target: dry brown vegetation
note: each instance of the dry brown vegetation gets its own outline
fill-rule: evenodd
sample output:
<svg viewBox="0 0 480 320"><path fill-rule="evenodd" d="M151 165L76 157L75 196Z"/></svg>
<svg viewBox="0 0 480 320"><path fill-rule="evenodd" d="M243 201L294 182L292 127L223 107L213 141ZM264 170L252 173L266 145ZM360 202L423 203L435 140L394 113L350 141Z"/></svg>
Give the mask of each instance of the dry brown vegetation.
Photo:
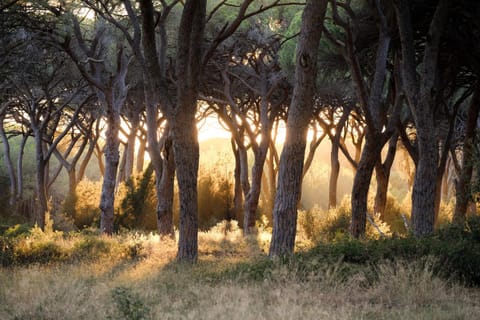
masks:
<svg viewBox="0 0 480 320"><path fill-rule="evenodd" d="M72 262L59 262L41 265L37 264L0 269L0 319L7 319L478 319L480 315L480 291L436 276L431 259L422 259L416 262L394 261L379 263L374 269L366 268L347 275L344 271L344 262L340 260L335 263L323 261L320 256L313 263L317 272L306 274L292 263L277 263L267 272L260 266L270 263L263 252L268 245L269 234L261 230L256 237L244 239L235 224L228 229L224 223L200 235L200 261L195 265L185 265L174 262L177 247L172 240L161 240L155 235L123 234L110 239L99 237L97 241L111 243L110 256L99 255L91 259L82 259ZM65 248L74 247L81 237L61 239L51 235L43 235L45 241L50 240ZM122 250L121 248L137 248L135 252ZM307 244L298 243L300 248Z"/></svg>

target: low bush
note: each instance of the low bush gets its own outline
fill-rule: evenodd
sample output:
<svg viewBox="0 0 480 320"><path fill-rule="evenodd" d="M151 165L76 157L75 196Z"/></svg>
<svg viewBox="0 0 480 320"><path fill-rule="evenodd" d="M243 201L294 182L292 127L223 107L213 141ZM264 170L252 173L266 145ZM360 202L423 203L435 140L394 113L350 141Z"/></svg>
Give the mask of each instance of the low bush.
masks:
<svg viewBox="0 0 480 320"><path fill-rule="evenodd" d="M12 241L8 238L4 237L0 237L0 265L4 267L12 264L14 260L14 245Z"/></svg>
<svg viewBox="0 0 480 320"><path fill-rule="evenodd" d="M130 288L124 287L118 287L113 289L112 293L112 297L118 309L118 313L121 318L129 320L144 320L149 318L150 309L146 306L144 304L138 294L134 293Z"/></svg>
<svg viewBox="0 0 480 320"><path fill-rule="evenodd" d="M480 217L476 216L468 219L464 227L456 225L448 225L438 231L431 236L419 239L413 237L360 240L353 239L346 235L337 237L334 241L320 241L312 249L298 253L291 257L272 260L266 258L250 263L240 264L228 272L226 276L241 279L256 280L273 278L282 268L300 279L308 279L313 276L334 271L336 275L335 281L342 281L342 279L349 279L356 274L362 274L368 283L376 279L377 265L398 261L403 261L407 263L428 262L435 274L448 280L459 281L468 286L480 286L480 274L478 267L480 263ZM324 267L335 268L335 270L325 271Z"/></svg>

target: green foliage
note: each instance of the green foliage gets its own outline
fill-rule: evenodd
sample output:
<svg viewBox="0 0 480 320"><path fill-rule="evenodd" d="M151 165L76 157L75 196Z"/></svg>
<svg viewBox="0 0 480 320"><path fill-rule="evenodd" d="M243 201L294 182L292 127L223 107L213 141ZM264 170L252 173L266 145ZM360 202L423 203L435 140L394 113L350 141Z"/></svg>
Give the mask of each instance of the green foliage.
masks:
<svg viewBox="0 0 480 320"><path fill-rule="evenodd" d="M6 267L4 266L8 266L12 264L14 260L14 244L11 239L1 236L0 239L0 265Z"/></svg>
<svg viewBox="0 0 480 320"><path fill-rule="evenodd" d="M145 230L156 230L157 226L155 204L156 204L153 171L153 166L149 165L142 176L133 177L127 180L125 184L126 193L124 197L121 201L120 210L119 214L115 216L116 220L115 223L117 227L123 227L128 229L137 228Z"/></svg>
<svg viewBox="0 0 480 320"><path fill-rule="evenodd" d="M97 236L86 236L80 238L80 241L76 242L73 247L71 253L71 257L76 260L85 259L96 259L102 256L108 256L112 249L112 244L106 241L102 238Z"/></svg>
<svg viewBox="0 0 480 320"><path fill-rule="evenodd" d="M134 293L130 288L126 287L118 287L113 289L112 293L112 297L117 307L119 312L124 319L133 320L144 320L149 318L150 309L146 306L144 304L138 294Z"/></svg>
<svg viewBox="0 0 480 320"><path fill-rule="evenodd" d="M4 232L4 236L10 238L15 238L23 236L27 236L30 235L31 227L31 225L27 224L17 224L15 225L10 227Z"/></svg>
<svg viewBox="0 0 480 320"><path fill-rule="evenodd" d="M45 264L67 262L92 261L100 259L116 259L137 260L144 257L144 249L142 243L134 239L129 234L123 234L114 238L103 237L98 229L85 229L80 232L73 232L66 234L58 231L50 232L44 232L36 226L28 229L23 225L19 225L7 230L6 234L0 237L0 264L4 266L16 265L15 266L35 264Z"/></svg>

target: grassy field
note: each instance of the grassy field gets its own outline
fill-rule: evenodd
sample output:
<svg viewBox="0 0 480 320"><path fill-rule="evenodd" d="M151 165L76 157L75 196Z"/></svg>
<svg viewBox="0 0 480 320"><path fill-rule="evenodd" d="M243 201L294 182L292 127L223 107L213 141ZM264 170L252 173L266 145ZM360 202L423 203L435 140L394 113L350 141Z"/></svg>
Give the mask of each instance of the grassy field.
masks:
<svg viewBox="0 0 480 320"><path fill-rule="evenodd" d="M310 254L287 261L271 261L265 255L270 235L261 232L257 237L243 239L238 228L228 232L219 227L209 232L200 234L200 249L199 262L195 265L183 265L175 262L176 244L171 240L160 240L157 236L128 233L109 238L96 235L78 235L74 236L33 234L22 241L22 251L33 251L37 243L47 243L53 262L36 263L27 259L20 265L14 265L0 269L0 319L254 319L480 319L480 290L437 275L434 258L421 258L417 260L387 260L359 266L350 264L341 257L335 260L323 259L321 255ZM308 250L308 244L299 243L303 250Z"/></svg>

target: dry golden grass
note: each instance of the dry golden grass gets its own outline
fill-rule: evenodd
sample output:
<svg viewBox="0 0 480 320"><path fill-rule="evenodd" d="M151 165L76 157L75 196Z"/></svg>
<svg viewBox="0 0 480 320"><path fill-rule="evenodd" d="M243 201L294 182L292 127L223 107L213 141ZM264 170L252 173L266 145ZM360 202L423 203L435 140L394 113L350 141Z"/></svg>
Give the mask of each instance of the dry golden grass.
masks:
<svg viewBox="0 0 480 320"><path fill-rule="evenodd" d="M200 255L197 265L183 265L175 263L176 245L172 240L161 240L156 236L131 235L111 240L141 244L140 258L131 260L117 256L100 258L96 261L80 262L76 264L59 263L51 265L10 268L0 269L0 319L243 319L480 319L480 293L478 289L471 289L437 278L433 273L428 262L413 264L398 262L381 264L378 268L376 281L369 283L367 275L360 272L343 282L339 264L321 266L321 272L306 279L297 277L295 272L279 265L267 279L259 281L248 280L226 276L224 272L241 262L263 259L268 235L260 233L258 238L243 239L237 227L227 233L222 226L199 235Z"/></svg>

